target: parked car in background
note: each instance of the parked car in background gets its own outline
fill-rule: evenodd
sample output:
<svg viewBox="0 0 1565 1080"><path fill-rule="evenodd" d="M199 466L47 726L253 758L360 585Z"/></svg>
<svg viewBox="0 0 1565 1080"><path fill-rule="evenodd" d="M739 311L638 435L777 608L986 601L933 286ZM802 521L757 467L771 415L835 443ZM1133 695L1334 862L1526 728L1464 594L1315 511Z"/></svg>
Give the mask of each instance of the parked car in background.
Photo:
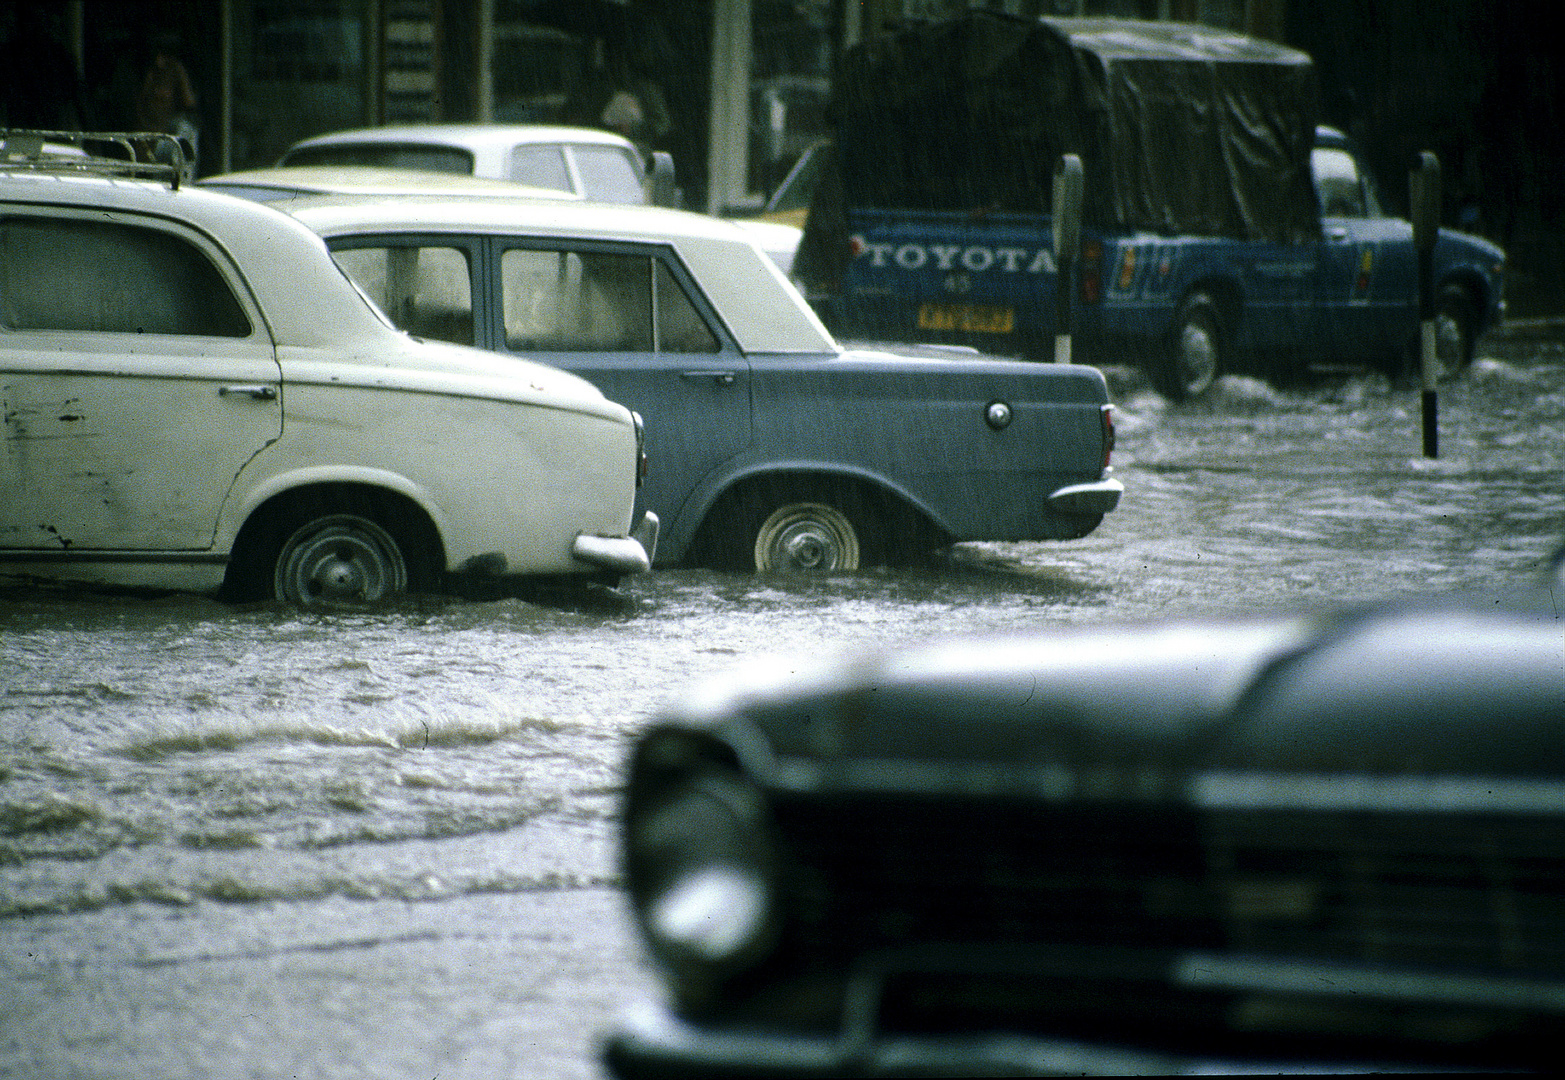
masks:
<svg viewBox="0 0 1565 1080"><path fill-rule="evenodd" d="M288 212L324 237L344 271L399 324L415 336L470 344L572 370L645 416L650 471L640 502L662 519L659 560L752 570L803 569L841 570L909 558L954 539L1067 539L1087 535L1116 504L1122 490L1109 465L1113 429L1104 378L1093 368L993 360L973 354L918 358L841 350L793 287L742 228L718 218L655 208L531 200L321 198L292 200Z"/></svg>
<svg viewBox="0 0 1565 1080"><path fill-rule="evenodd" d="M393 126L336 132L303 140L287 150L278 163L283 166L370 166L471 175L571 193L592 201L679 207L683 200L676 186L674 161L667 153L653 152L649 168L632 142L620 135L593 128L545 125L451 124ZM803 229L796 224L755 220L744 225L786 274L790 272Z"/></svg>
<svg viewBox="0 0 1565 1080"><path fill-rule="evenodd" d="M216 592L238 599L269 597L310 607L363 603L406 590L437 589L448 573L617 577L648 567L647 546L629 533L641 456L639 420L582 379L551 367L410 337L394 328L342 274L317 236L275 209L173 183L171 168L155 179L134 178L154 167L101 160L73 162L8 156L0 170L0 363L4 448L0 458L0 575Z"/></svg>
<svg viewBox="0 0 1565 1080"><path fill-rule="evenodd" d="M276 163L282 166L370 166L467 175L515 182L572 193L591 200L619 203L655 203L648 169L635 145L622 136L594 128L542 125L432 124L355 129L320 135L297 142Z"/></svg>
<svg viewBox="0 0 1565 1080"><path fill-rule="evenodd" d="M1380 603L1339 610L1085 626L999 639L955 640L829 660L764 659L675 703L640 735L631 754L621 815L624 881L645 943L662 970L670 1003L640 1007L607 1038L607 1065L619 1077L1241 1074L1470 1070L1554 1070L1565 1003L1565 675L1557 601L1543 592Z"/></svg>

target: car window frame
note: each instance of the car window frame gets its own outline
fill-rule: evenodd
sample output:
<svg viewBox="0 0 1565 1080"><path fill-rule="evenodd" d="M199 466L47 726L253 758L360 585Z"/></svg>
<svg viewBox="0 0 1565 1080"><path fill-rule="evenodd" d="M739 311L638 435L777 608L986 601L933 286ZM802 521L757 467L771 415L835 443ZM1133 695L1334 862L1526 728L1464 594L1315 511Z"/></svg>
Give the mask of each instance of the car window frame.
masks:
<svg viewBox="0 0 1565 1080"><path fill-rule="evenodd" d="M556 190L577 195L583 195L581 180L575 169L566 145L558 142L539 142L520 142L510 149L505 161L506 178L514 182L525 183L551 190ZM552 151L560 166L565 186L561 187L529 175L524 176L518 166L518 159L525 153L533 154L541 151Z"/></svg>
<svg viewBox="0 0 1565 1080"><path fill-rule="evenodd" d="M591 201L602 201L625 205L645 205L648 201L647 184L645 166L634 152L620 145L596 143L561 143L576 192ZM627 203L622 200L605 198L603 194L588 189L585 172L577 156L584 153L597 154L603 156L616 156L626 162L630 169L635 189L639 194L639 199Z"/></svg>
<svg viewBox="0 0 1565 1080"><path fill-rule="evenodd" d="M1310 170L1312 186L1315 191L1318 208L1323 219L1361 220L1382 218L1386 216L1381 207L1373 178L1366 169L1363 162L1351 147L1338 145L1318 145L1312 148L1310 160ZM1351 165L1359 204L1358 212L1346 215L1329 213L1321 187L1322 174L1319 165L1320 160L1327 155L1343 159Z"/></svg>
<svg viewBox="0 0 1565 1080"><path fill-rule="evenodd" d="M630 355L744 355L737 338L680 256L676 245L671 242L618 240L525 232L426 229L405 230L379 228L368 231L346 231L331 233L324 238L328 249L379 247L394 243L403 246L450 247L466 248L469 252L474 312L475 346L504 355L519 355L506 348L501 263L504 249L514 247L551 251L574 250L607 254L629 254L659 259L719 344L717 352L696 354L652 353L626 353ZM389 315L379 312L371 298L364 297L366 303L389 322ZM352 279L338 264L338 270L352 283ZM568 355L542 352L538 355Z"/></svg>
<svg viewBox="0 0 1565 1080"><path fill-rule="evenodd" d="M709 357L743 354L735 337L694 276L679 257L677 246L666 242L642 242L557 235L487 233L483 235L489 243L489 265L484 305L490 309L487 331L496 351L506 355L523 355L510 351L506 341L501 263L504 251L510 247L558 252L570 251L641 256L660 261L719 344L718 349L709 353L677 353L660 351L600 350L628 356L698 356ZM563 351L534 350L526 354L539 356L572 355Z"/></svg>
<svg viewBox="0 0 1565 1080"><path fill-rule="evenodd" d="M477 238L467 232L394 231L351 233L326 237L325 242L337 269L378 317L395 331L417 337L397 324L390 313L384 311L337 261L336 252L340 249L360 249L391 246L437 248L453 248L465 251L468 258L470 299L472 308L474 347L486 348L487 323L482 296L486 272L483 262L484 255Z"/></svg>

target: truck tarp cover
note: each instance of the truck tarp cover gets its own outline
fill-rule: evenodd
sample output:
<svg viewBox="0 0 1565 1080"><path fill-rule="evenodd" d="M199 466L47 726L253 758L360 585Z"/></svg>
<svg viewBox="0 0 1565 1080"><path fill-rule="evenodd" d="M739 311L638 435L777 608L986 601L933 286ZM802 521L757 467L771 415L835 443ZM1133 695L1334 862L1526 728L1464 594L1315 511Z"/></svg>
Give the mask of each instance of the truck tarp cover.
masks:
<svg viewBox="0 0 1565 1080"><path fill-rule="evenodd" d="M834 89L832 106L845 207L1050 212L1052 175L1061 153L1079 154L1086 169L1086 222L1099 228L1290 242L1320 235L1309 167L1316 116L1316 84L1310 58L1304 53L1222 30L1186 24L1086 18L1026 18L976 11L954 20L919 25L870 40L847 53Z"/></svg>

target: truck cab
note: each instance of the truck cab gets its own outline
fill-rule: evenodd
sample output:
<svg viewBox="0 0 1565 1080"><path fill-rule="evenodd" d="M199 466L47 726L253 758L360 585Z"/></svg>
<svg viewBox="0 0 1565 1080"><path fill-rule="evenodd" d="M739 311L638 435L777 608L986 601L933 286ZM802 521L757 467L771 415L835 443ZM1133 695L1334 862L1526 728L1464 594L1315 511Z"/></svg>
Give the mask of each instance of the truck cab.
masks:
<svg viewBox="0 0 1565 1080"><path fill-rule="evenodd" d="M1156 388L1174 400L1198 395L1226 372L1249 372L1283 384L1313 370L1372 367L1399 377L1415 354L1420 317L1418 262L1410 223L1386 214L1350 140L1336 129L1316 125L1314 70L1306 53L1205 27L1126 20L1016 17L976 11L962 18L893 34L848 57L835 95L835 159L815 195L795 271L838 336L969 345L1033 359L1052 355L1056 333L1071 332L1075 358L1098 363L1139 362ZM1476 337L1499 320L1504 252L1483 239L1442 229L1433 254L1439 352L1447 376L1466 367ZM1086 179L1081 246L1070 256L1070 326L1061 328L1056 312L1062 253L1054 251L1051 180L1061 154L1081 157Z"/></svg>

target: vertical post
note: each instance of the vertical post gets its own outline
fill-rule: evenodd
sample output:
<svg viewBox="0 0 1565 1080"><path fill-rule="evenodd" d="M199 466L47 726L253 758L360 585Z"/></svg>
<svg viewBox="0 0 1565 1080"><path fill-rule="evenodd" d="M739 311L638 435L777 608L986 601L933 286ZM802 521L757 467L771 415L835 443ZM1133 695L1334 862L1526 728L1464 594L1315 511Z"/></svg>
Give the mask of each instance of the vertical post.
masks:
<svg viewBox="0 0 1565 1080"><path fill-rule="evenodd" d="M221 0L219 7L219 39L220 73L218 111L219 158L215 172L226 173L233 170L234 63L235 65L233 0Z"/></svg>
<svg viewBox="0 0 1565 1080"><path fill-rule="evenodd" d="M480 123L492 122L494 118L495 99L494 88L495 0L477 0L477 10L475 34L476 38L476 99L474 109L474 119Z"/></svg>
<svg viewBox="0 0 1565 1080"><path fill-rule="evenodd" d="M1052 219L1056 269L1056 328L1054 358L1055 363L1070 363L1072 347L1071 326L1073 271L1080 244L1081 218L1084 186L1082 162L1076 154L1063 154L1059 160L1054 177Z"/></svg>
<svg viewBox="0 0 1565 1080"><path fill-rule="evenodd" d="M384 88L385 26L380 0L363 0L363 39L364 63L362 92L364 105L365 126L377 126L387 123Z"/></svg>
<svg viewBox="0 0 1565 1080"><path fill-rule="evenodd" d="M748 129L751 47L751 0L714 0L711 64L711 95L707 173L707 212L717 217L726 206L737 202L745 195L748 184Z"/></svg>
<svg viewBox="0 0 1565 1080"><path fill-rule="evenodd" d="M1410 173L1410 207L1417 258L1420 319L1420 352L1422 387L1423 450L1427 458L1438 458L1438 386L1439 372L1436 325L1437 308L1433 278L1433 251L1438 234L1441 193L1440 164L1433 153L1426 151L1419 154Z"/></svg>

